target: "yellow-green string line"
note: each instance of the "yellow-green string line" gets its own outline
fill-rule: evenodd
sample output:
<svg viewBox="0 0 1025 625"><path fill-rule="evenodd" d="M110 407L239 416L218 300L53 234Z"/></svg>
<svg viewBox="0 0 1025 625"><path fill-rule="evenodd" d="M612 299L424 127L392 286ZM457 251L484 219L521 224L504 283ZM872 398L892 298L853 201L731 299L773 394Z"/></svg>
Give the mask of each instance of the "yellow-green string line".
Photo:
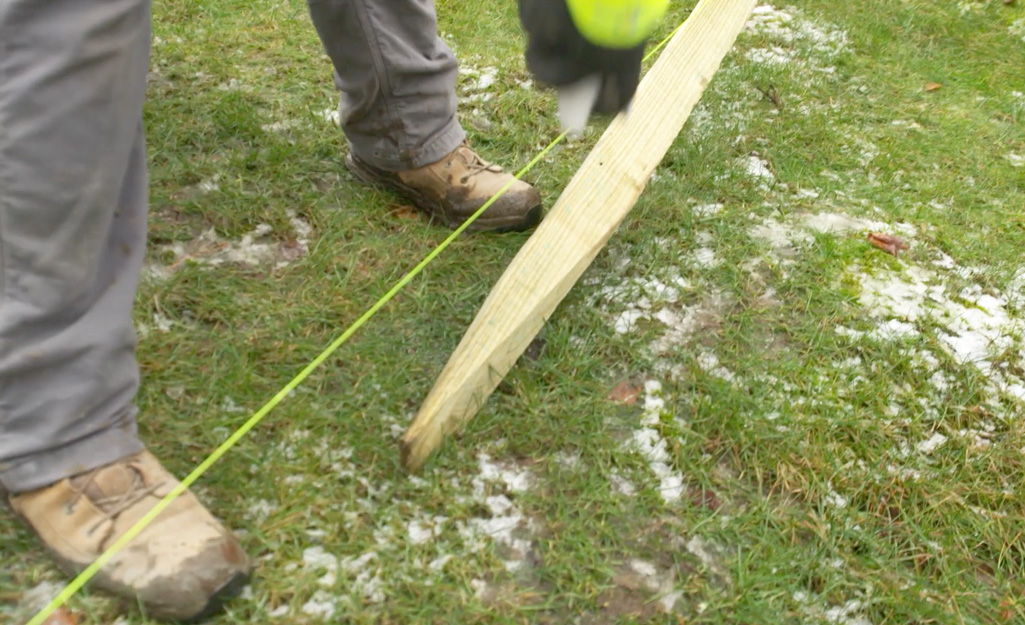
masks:
<svg viewBox="0 0 1025 625"><path fill-rule="evenodd" d="M357 331L458 237L518 180L527 173L557 145L567 137L568 133L563 132L533 158L472 215L400 280L299 373L220 445L202 462L93 562L62 589L63 590L30 620L24 625L41 625L58 608L65 603L98 573L106 563L140 533L175 499L183 493L307 378ZM682 23L644 57L645 62L667 43L683 25Z"/></svg>

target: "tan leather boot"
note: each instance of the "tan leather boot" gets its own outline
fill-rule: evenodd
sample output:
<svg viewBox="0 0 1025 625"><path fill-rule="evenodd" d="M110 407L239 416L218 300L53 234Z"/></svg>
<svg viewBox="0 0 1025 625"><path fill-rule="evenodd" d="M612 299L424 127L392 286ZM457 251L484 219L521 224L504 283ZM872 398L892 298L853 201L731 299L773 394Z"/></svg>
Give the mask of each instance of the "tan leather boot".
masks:
<svg viewBox="0 0 1025 625"><path fill-rule="evenodd" d="M189 491L178 497L127 545L112 557L91 582L93 586L142 604L148 616L162 620L197 621L219 610L223 601L239 592L250 574L250 560L234 538ZM179 483L148 451L35 491L8 495L12 508L33 528L65 573L75 575L81 572Z"/></svg>
<svg viewBox="0 0 1025 625"><path fill-rule="evenodd" d="M483 231L522 231L536 226L542 218L542 203L540 195L532 186L506 173L498 166L485 161L465 143L439 161L417 169L400 172L390 172L378 169L360 160L351 153L346 159L346 165L363 182L393 190L408 197L427 216L453 229L457 228L470 217L490 198L512 180L513 184L478 218L466 230L470 232Z"/></svg>

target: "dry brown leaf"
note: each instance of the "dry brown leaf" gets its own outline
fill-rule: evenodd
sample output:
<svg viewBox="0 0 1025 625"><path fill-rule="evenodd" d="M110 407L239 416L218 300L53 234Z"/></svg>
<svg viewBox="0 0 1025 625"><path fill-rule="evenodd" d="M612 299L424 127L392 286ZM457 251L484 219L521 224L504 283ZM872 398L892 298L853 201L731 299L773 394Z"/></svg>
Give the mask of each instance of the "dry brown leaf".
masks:
<svg viewBox="0 0 1025 625"><path fill-rule="evenodd" d="M715 492L706 488L691 487L688 491L688 497L695 506L701 507L712 511L716 511L722 507L722 502Z"/></svg>
<svg viewBox="0 0 1025 625"><path fill-rule="evenodd" d="M609 392L608 398L613 401L621 404L632 405L636 403L642 390L641 386L632 381L628 380L619 384Z"/></svg>
<svg viewBox="0 0 1025 625"><path fill-rule="evenodd" d="M909 245L902 239L898 236L884 233L870 232L867 237L871 244L880 249L897 257L900 251L909 249Z"/></svg>
<svg viewBox="0 0 1025 625"><path fill-rule="evenodd" d="M391 214L396 217L402 219L418 219L418 214L414 206L409 205L402 204L398 205L393 205L390 209Z"/></svg>
<svg viewBox="0 0 1025 625"><path fill-rule="evenodd" d="M924 85L925 91L929 92L939 90L942 86L942 84L935 82L929 82Z"/></svg>
<svg viewBox="0 0 1025 625"><path fill-rule="evenodd" d="M43 625L77 625L78 619L74 614L62 605L53 612L43 621Z"/></svg>

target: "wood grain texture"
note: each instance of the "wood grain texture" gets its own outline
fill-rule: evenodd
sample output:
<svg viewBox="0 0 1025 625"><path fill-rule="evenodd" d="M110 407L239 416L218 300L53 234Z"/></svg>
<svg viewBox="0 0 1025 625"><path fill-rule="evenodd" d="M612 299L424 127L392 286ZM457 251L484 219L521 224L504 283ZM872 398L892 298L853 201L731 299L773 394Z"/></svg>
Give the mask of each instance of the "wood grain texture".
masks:
<svg viewBox="0 0 1025 625"><path fill-rule="evenodd" d="M674 141L753 10L757 0L701 0L640 84L629 113L613 120L533 235L518 252L489 295L399 443L403 465L409 471L417 471L447 436L457 431L475 415L634 206L648 180Z"/></svg>

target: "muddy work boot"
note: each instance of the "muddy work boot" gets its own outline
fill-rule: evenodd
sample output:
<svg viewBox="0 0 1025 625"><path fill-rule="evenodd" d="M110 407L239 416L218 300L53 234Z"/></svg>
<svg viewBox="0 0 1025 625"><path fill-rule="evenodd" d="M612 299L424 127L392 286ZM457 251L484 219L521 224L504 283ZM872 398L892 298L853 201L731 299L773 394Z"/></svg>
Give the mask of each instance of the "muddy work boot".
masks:
<svg viewBox="0 0 1025 625"><path fill-rule="evenodd" d="M250 560L233 537L189 491L182 493L98 572L91 582L92 586L140 603L150 618L194 623L218 611L223 601L239 592L250 575ZM8 496L15 513L26 519L67 575L78 575L179 483L148 451L36 490Z"/></svg>
<svg viewBox="0 0 1025 625"><path fill-rule="evenodd" d="M416 206L430 218L452 229L458 228L495 194L511 181L512 185L467 228L468 232L487 231L503 232L527 230L537 225L542 217L542 203L540 195L532 186L503 171L499 166L486 162L465 143L439 161L417 169L400 172L390 172L378 169L350 154L346 159L346 166L363 182L396 191L412 200Z"/></svg>

